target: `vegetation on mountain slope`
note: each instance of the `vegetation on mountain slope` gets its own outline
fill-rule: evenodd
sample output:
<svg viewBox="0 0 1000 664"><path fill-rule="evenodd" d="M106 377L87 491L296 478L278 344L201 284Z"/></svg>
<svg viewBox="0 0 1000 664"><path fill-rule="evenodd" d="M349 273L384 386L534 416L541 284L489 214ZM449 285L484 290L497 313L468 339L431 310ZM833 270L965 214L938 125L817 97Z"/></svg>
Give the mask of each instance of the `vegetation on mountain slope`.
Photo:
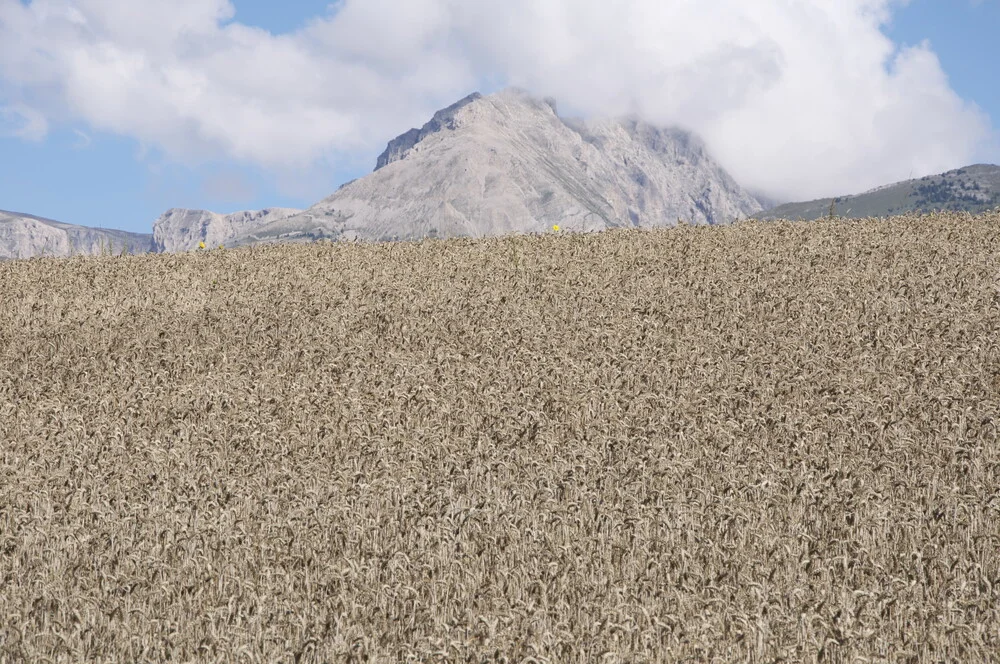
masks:
<svg viewBox="0 0 1000 664"><path fill-rule="evenodd" d="M862 194L779 205L754 216L761 219L780 219L813 220L828 216L832 203L835 215L850 218L876 217L914 213L929 213L941 211L980 213L1000 208L1000 166L979 164L939 174L883 186Z"/></svg>

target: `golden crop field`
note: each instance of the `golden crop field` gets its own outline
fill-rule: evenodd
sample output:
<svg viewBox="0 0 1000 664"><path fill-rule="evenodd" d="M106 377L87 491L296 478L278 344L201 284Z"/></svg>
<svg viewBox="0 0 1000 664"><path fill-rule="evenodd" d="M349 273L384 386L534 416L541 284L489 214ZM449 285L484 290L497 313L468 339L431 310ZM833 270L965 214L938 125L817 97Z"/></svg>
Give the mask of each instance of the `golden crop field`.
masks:
<svg viewBox="0 0 1000 664"><path fill-rule="evenodd" d="M1000 662L1000 211L977 217L949 215L567 234L389 244L320 243L130 257L46 258L0 263L0 662Z"/></svg>

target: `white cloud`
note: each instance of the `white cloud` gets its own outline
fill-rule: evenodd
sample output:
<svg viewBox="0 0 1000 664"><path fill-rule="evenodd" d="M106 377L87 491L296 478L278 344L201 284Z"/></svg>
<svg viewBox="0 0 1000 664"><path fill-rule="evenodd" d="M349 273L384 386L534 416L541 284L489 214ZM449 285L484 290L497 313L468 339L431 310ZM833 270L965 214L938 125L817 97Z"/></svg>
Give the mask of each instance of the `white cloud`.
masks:
<svg viewBox="0 0 1000 664"><path fill-rule="evenodd" d="M515 84L558 99L562 109L583 114L637 113L654 122L685 125L705 137L713 151L741 183L790 199L855 191L910 175L944 170L979 158L992 133L986 116L954 93L928 45L898 51L880 30L901 0L814 0L797 2L721 0L340 0L332 12L295 33L276 35L240 24L238 8L223 0L0 0L0 94L52 121L85 121L91 128L132 136L181 160L229 158L267 167L277 174L308 173L311 164L364 158L371 163L386 141L488 81Z"/></svg>

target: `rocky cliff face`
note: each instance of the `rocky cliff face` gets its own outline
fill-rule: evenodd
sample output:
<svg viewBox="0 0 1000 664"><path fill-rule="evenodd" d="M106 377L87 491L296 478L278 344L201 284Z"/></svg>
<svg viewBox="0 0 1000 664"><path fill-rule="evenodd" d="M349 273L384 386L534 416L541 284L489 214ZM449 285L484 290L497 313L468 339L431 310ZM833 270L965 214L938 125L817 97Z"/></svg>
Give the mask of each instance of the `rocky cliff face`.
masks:
<svg viewBox="0 0 1000 664"><path fill-rule="evenodd" d="M234 237L253 227L265 225L282 218L296 214L300 210L285 208L271 208L258 211L243 211L225 215L203 210L174 209L167 211L153 223L153 241L155 250L159 252L185 251L197 248L202 241L209 247L228 244Z"/></svg>
<svg viewBox="0 0 1000 664"><path fill-rule="evenodd" d="M696 224L724 223L760 212L762 206L713 160L700 140L685 131L655 127L634 119L566 120L556 115L555 104L512 89L487 96L473 95L436 114L423 128L411 130L390 142L372 174L348 184L304 212L261 225L249 226L231 241L236 244L281 241L307 241L321 238L374 240L541 232L557 224L567 230L587 231L619 226L651 227L675 225L679 219Z"/></svg>
<svg viewBox="0 0 1000 664"><path fill-rule="evenodd" d="M0 211L0 259L30 258L37 256L67 257L73 255L94 255L104 253L145 253L153 251L153 240L151 235L73 225L22 213Z"/></svg>
<svg viewBox="0 0 1000 664"><path fill-rule="evenodd" d="M409 151L417 144L432 134L445 130L453 130L457 128L455 117L460 109L482 98L481 94L477 92L436 113L429 122L419 129L413 128L389 142L387 149L378 157L375 171L379 170L389 164L404 158Z"/></svg>

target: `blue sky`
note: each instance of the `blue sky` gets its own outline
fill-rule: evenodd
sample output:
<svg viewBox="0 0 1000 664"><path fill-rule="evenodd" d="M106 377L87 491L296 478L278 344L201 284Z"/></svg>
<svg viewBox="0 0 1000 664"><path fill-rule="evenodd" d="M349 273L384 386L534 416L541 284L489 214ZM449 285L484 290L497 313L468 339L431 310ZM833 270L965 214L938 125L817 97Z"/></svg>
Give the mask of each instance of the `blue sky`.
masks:
<svg viewBox="0 0 1000 664"><path fill-rule="evenodd" d="M221 212L277 206L308 207L347 180L368 173L385 142L471 90L511 82L555 96L576 111L612 111L623 99L657 119L695 126L740 181L763 173L753 185L805 196L846 192L978 161L1000 162L995 135L964 128L973 116L963 102L978 105L994 128L1000 120L1000 86L991 70L1000 59L1000 0L913 0L904 6L886 1L892 20L872 28L862 10L783 14L777 3L760 2L759 40L735 52L728 42L690 42L684 52L736 53L718 71L660 49L658 36L627 32L648 28L625 22L608 30L642 46L643 70L603 53L594 63L579 55L606 47L608 19L595 2L593 26L567 14L539 16L529 1L481 2L482 12L455 9L450 0L427 0L421 16L408 15L404 0L350 0L336 8L324 0L234 0L229 17L225 0L122 0L184 15L176 34L201 31L210 42L223 33L233 46L206 59L189 40L155 43L142 31L158 29L162 19L133 27L128 5L113 15L114 0L57 1L66 11L55 18L24 0L0 0L0 42L20 42L0 55L0 167L0 208L81 224L148 232L154 219L169 207L205 208ZM745 56L767 90L786 87L789 98L809 98L809 73L843 82L837 100L896 95L896 106L842 110L800 128L818 140L813 148L785 137L789 119L755 131L781 100L755 103L765 96L750 88L724 101L703 91L733 84L726 71L743 70ZM824 30L865 31L857 45L844 45L828 57L804 55L792 34L825 18ZM900 48L918 47L894 81L880 75L879 32ZM833 166L815 177L844 190L824 191L792 179L820 155ZM845 146L875 127L912 127L876 146ZM671 79L671 97L650 93L650 82L691 70L698 76ZM115 52L115 76L109 84L100 58L79 55L106 53ZM540 50L539 41L568 44L564 53ZM715 17L688 14L689 32ZM150 74L168 78L169 90L143 82ZM225 103L263 109L257 114L235 114ZM659 12L661 0L650 0L649 16L681 21ZM176 101L193 89L200 90L189 105ZM269 62L283 57L290 65L270 71ZM762 133L761 143L742 143L744 135ZM945 78L937 77L930 53L937 58ZM248 52L265 52L257 63L246 60ZM501 29L491 7L505 11ZM862 77L849 67L873 69ZM38 43L22 36L38 32ZM748 25L745 16L732 34Z"/></svg>
<svg viewBox="0 0 1000 664"><path fill-rule="evenodd" d="M1000 127L1000 82L996 70L996 63L1000 62L1000 0L912 0L910 5L896 12L885 33L894 41L901 44L916 44L926 38L939 58L953 88L961 97L975 102L992 118L995 127ZM993 163L1000 163L1000 151L992 151Z"/></svg>

